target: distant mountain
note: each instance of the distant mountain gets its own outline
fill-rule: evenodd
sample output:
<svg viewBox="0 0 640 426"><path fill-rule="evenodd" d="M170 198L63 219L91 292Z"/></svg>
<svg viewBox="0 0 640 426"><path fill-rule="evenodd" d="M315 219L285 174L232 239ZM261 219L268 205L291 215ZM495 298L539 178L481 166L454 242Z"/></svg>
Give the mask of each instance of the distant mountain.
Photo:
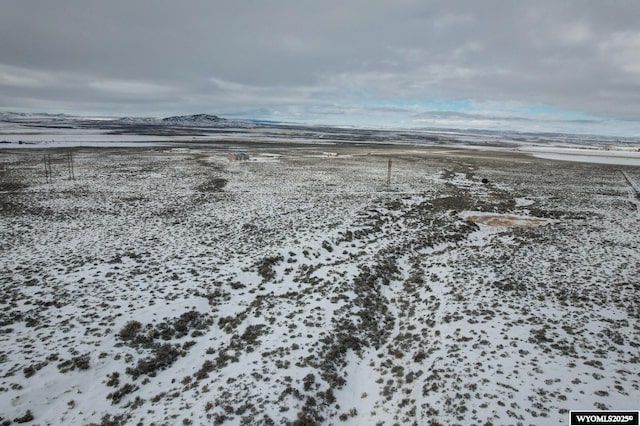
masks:
<svg viewBox="0 0 640 426"><path fill-rule="evenodd" d="M108 130L127 133L144 131L149 132L159 132L163 134L168 131L179 132L183 130L187 134L191 134L196 131L229 131L229 129L248 128L257 127L256 123L249 121L225 119L215 115L207 114L198 114L166 117L162 118L127 116L118 118L112 117L85 117L62 114L34 113L20 113L0 111L0 123L13 123L19 126L31 127L74 128L84 128Z"/></svg>
<svg viewBox="0 0 640 426"><path fill-rule="evenodd" d="M157 125L161 124L161 120L151 117L123 117L110 121L115 124L134 125L144 125L142 124L151 125Z"/></svg>
<svg viewBox="0 0 640 426"><path fill-rule="evenodd" d="M161 119L161 124L171 125L178 126L209 126L214 125L227 124L228 120L219 117L215 115L203 114L194 114L196 115L174 116Z"/></svg>
<svg viewBox="0 0 640 426"><path fill-rule="evenodd" d="M108 124L120 126L154 126L172 128L188 127L191 128L242 128L255 127L254 123L247 121L228 120L215 115L205 114L195 114L193 115L173 116L160 119L147 117L123 117L110 121Z"/></svg>
<svg viewBox="0 0 640 426"><path fill-rule="evenodd" d="M0 112L0 121L18 123L31 123L39 121L54 122L69 121L74 119L72 115L63 114L35 113L4 112Z"/></svg>

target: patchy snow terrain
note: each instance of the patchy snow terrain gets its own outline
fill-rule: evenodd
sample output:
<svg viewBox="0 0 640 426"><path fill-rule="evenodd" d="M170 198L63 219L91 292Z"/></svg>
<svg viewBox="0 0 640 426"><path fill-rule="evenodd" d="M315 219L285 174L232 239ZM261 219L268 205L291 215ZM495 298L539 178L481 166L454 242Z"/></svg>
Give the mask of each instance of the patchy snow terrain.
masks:
<svg viewBox="0 0 640 426"><path fill-rule="evenodd" d="M0 420L40 424L385 424L566 424L570 409L639 409L640 396L640 252L638 195L628 181L640 182L640 169L627 166L556 162L502 152L336 145L327 156L327 147L272 145L237 147L250 153L250 161L228 161L228 151L201 144L179 149L167 147L3 150L0 156ZM53 182L46 184L42 157L47 153L52 160ZM75 180L69 179L67 152L72 151ZM393 161L390 187L386 185L388 158Z"/></svg>

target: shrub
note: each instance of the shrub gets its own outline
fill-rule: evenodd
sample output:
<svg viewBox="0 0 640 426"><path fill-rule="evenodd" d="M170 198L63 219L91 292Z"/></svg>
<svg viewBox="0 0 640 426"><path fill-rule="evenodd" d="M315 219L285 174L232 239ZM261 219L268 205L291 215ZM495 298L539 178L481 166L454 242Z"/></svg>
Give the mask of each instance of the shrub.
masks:
<svg viewBox="0 0 640 426"><path fill-rule="evenodd" d="M273 256L265 257L258 265L258 272L262 277L264 282L272 280L276 275L273 267L284 260L284 257L279 255L277 256Z"/></svg>
<svg viewBox="0 0 640 426"><path fill-rule="evenodd" d="M65 360L58 364L57 367L61 373L65 373L69 371L72 371L76 369L81 370L85 370L89 369L90 363L90 355L91 354L88 353L75 357L70 360Z"/></svg>
<svg viewBox="0 0 640 426"><path fill-rule="evenodd" d="M134 338L141 329L143 325L139 321L131 320L126 323L120 331L119 335L122 340L130 340Z"/></svg>
<svg viewBox="0 0 640 426"><path fill-rule="evenodd" d="M164 344L155 346L153 355L145 359L138 360L137 366L134 368L127 368L126 373L130 375L135 379L144 374L154 377L157 370L165 369L175 362L178 357L184 353L176 347L170 344L166 343Z"/></svg>
<svg viewBox="0 0 640 426"><path fill-rule="evenodd" d="M241 339L245 341L249 344L253 344L257 343L258 339L261 335L267 334L266 327L264 324L258 324L256 325L249 325L246 329L244 333L242 334Z"/></svg>
<svg viewBox="0 0 640 426"><path fill-rule="evenodd" d="M14 419L15 422L18 423L24 423L31 422L34 418L30 410L26 410L28 411L22 416Z"/></svg>
<svg viewBox="0 0 640 426"><path fill-rule="evenodd" d="M106 385L111 387L115 387L119 385L119 374L118 372L114 372L110 374L107 374L108 379L109 379L106 383Z"/></svg>
<svg viewBox="0 0 640 426"><path fill-rule="evenodd" d="M89 369L90 363L90 355L91 354L87 353L83 355L82 355L72 358L72 360L74 367L80 370L85 370Z"/></svg>
<svg viewBox="0 0 640 426"><path fill-rule="evenodd" d="M111 400L114 405L120 402L123 397L137 390L139 388L132 384L128 383L123 386L115 391L107 395L107 399Z"/></svg>

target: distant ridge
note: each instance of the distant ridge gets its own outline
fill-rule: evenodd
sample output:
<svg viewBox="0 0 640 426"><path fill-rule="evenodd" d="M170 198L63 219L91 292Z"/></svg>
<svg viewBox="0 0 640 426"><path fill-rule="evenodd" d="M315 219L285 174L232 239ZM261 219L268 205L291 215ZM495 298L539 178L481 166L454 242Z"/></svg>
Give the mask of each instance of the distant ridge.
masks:
<svg viewBox="0 0 640 426"><path fill-rule="evenodd" d="M205 114L195 114L193 115L175 116L164 118L161 121L162 124L187 126L200 125L222 124L228 121L215 115Z"/></svg>
<svg viewBox="0 0 640 426"><path fill-rule="evenodd" d="M148 117L124 117L116 119L110 121L117 123L125 124L138 125L143 124L156 125L160 124L160 120L156 118Z"/></svg>

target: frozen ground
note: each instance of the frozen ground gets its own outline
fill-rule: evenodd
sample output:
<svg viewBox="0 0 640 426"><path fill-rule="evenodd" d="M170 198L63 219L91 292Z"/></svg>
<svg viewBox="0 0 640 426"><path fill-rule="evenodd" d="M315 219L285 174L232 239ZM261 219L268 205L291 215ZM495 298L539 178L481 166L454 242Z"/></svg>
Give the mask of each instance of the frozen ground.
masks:
<svg viewBox="0 0 640 426"><path fill-rule="evenodd" d="M640 392L640 299L639 200L629 181L640 182L640 170L636 167L556 162L504 152L360 147L273 147L250 150L251 162L229 162L225 151L208 148L73 149L75 180L68 179L67 150L50 150L54 182L46 183L42 162L44 151L3 149L0 158L0 421L45 424L387 424L565 424L570 409L639 409ZM391 186L386 186L387 160L393 160Z"/></svg>

